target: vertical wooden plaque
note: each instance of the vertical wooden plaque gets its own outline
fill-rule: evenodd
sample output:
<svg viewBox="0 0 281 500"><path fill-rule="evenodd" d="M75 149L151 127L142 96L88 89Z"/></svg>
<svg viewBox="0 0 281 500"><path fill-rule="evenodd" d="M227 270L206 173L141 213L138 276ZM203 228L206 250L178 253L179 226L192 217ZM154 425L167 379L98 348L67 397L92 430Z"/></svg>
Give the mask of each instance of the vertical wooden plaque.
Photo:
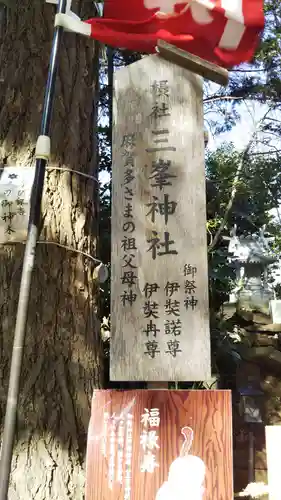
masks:
<svg viewBox="0 0 281 500"><path fill-rule="evenodd" d="M88 435L86 485L86 500L182 500L233 500L232 435L231 391L173 391L141 390L139 391L95 391L92 404L92 412Z"/></svg>
<svg viewBox="0 0 281 500"><path fill-rule="evenodd" d="M111 380L171 381L176 380L195 381L210 378L210 358L207 257L202 88L202 81L200 77L155 56L150 56L116 72L115 81L113 141L112 204L112 247L111 322L112 329L110 374Z"/></svg>

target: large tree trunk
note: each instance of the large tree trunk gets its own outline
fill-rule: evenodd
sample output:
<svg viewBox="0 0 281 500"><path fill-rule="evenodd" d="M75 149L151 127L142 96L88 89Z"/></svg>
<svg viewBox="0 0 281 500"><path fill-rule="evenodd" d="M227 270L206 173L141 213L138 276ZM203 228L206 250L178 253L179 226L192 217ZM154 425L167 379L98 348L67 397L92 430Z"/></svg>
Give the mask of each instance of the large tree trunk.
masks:
<svg viewBox="0 0 281 500"><path fill-rule="evenodd" d="M16 437L12 467L9 500L49 500L82 499L84 494L84 473L86 442L92 391L101 384L103 359L96 311L98 284L92 280L93 262L81 254L50 244L39 243L37 251L36 267L33 278L26 339ZM48 242L55 242L96 255L97 184L93 180L71 173L67 169L79 170L92 176L97 176L93 137L94 98L96 87L94 68L94 43L70 33L64 35L61 53L52 126L52 154L49 167L46 178L42 214L44 226L41 236ZM0 164L28 166L34 165L34 149L39 131L52 37L55 8L42 0L12 0L6 27L3 31L0 58ZM12 346L24 245L14 244L0 248L0 385L0 420L2 424L5 411ZM83 15L93 15L93 1L83 0ZM73 1L73 10L78 12L78 5Z"/></svg>

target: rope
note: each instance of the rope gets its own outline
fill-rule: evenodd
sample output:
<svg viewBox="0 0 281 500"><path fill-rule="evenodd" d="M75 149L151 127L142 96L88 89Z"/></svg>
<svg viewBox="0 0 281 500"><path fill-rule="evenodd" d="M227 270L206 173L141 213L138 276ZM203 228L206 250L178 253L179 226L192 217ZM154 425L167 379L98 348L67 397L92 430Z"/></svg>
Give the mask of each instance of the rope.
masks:
<svg viewBox="0 0 281 500"><path fill-rule="evenodd" d="M66 167L47 166L46 169L47 170L56 170L65 171L79 175L88 179L90 179L94 181L95 182L99 183L99 180L94 176ZM0 171L1 170L2 171L7 169L10 168L16 169L17 168L16 166L8 165L1 165ZM28 168L30 167L26 167L24 168Z"/></svg>
<svg viewBox="0 0 281 500"><path fill-rule="evenodd" d="M96 262L100 264L104 263L100 260L85 252L66 245L61 244L57 242L49 241L38 240L36 244L46 244L55 245L70 251L78 253L90 259L94 262ZM0 244L0 246L4 246L16 244L26 244L26 242L25 241L15 240L11 240L13 241L8 241Z"/></svg>
<svg viewBox="0 0 281 500"><path fill-rule="evenodd" d="M65 167L58 167L52 166L48 167L47 165L46 170L54 170L67 171L73 173L74 173L83 177L88 178L98 183L99 183L98 179L95 177L91 175L75 170Z"/></svg>

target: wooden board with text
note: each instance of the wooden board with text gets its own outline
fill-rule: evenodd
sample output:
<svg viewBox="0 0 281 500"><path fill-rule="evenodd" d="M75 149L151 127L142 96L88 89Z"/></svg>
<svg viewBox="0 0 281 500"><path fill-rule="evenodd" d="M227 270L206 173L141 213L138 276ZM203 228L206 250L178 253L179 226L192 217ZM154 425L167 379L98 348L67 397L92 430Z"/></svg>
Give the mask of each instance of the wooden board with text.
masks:
<svg viewBox="0 0 281 500"><path fill-rule="evenodd" d="M202 87L201 77L152 55L116 72L115 80L113 140L112 195L112 257L111 280L111 323L110 380L128 381L137 380L145 381L204 380L210 378L210 357L207 256Z"/></svg>
<svg viewBox="0 0 281 500"><path fill-rule="evenodd" d="M88 434L86 484L86 500L172 500L233 500L231 391L168 391L158 390L119 391L101 390L94 392L91 417Z"/></svg>

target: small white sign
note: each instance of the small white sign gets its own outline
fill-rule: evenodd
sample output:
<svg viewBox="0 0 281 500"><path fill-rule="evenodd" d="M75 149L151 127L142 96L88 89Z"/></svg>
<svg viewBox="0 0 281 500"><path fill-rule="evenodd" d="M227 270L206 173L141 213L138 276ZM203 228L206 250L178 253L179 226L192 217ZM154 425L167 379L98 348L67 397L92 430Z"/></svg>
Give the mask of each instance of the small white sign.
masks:
<svg viewBox="0 0 281 500"><path fill-rule="evenodd" d="M0 173L0 244L16 241L25 241L27 237L28 220L29 218L31 192L35 173L35 167L16 167L5 167Z"/></svg>

